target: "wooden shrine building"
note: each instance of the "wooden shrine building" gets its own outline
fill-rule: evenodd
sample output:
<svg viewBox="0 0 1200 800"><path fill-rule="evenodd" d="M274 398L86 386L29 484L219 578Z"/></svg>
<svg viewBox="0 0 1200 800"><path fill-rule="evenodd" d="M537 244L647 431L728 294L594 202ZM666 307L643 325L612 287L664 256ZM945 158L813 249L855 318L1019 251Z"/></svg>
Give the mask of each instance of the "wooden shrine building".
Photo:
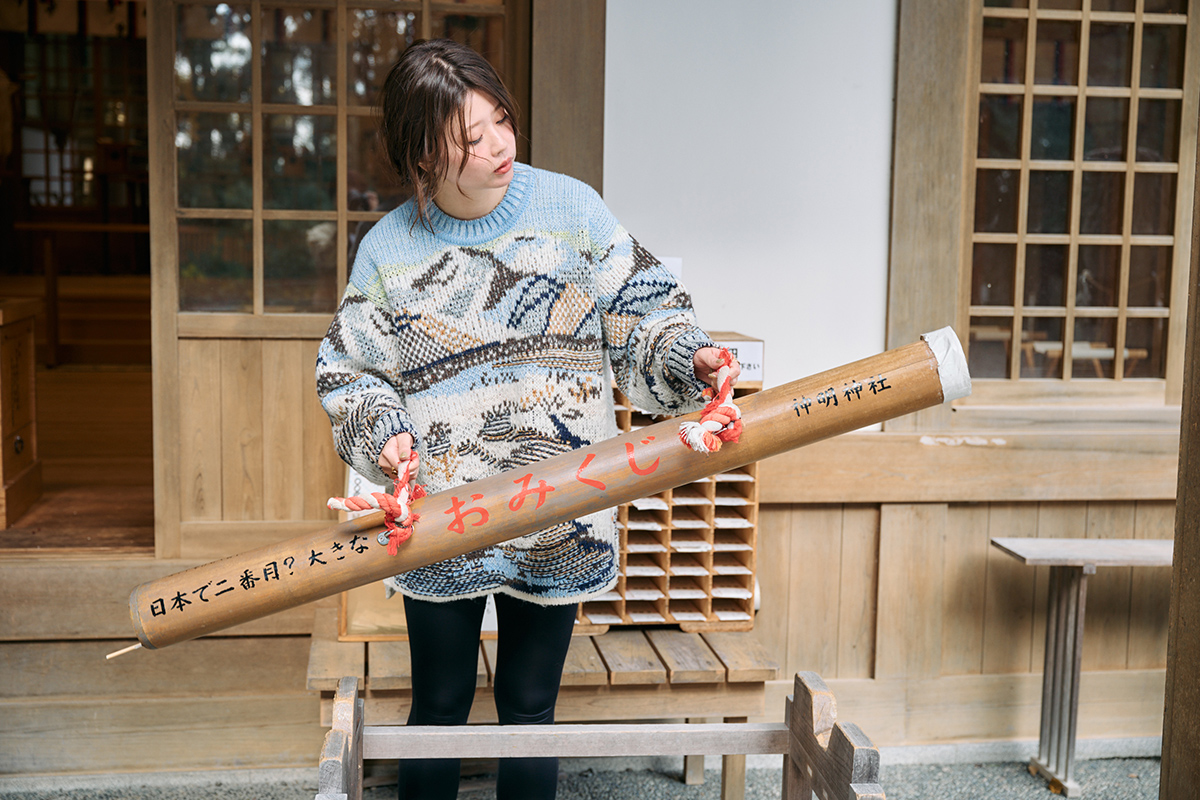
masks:
<svg viewBox="0 0 1200 800"><path fill-rule="evenodd" d="M801 670L820 673L854 721L880 746L1037 739L1050 573L990 545L991 538L1172 539L1177 528L1181 415L1186 418L1188 300L1194 254L1200 27L1187 0L877 0L868 15L815 2L687 3L386 0L13 0L0 5L0 321L3 325L3 495L0 510L0 775L313 766L325 731L309 665L314 642L347 639L347 603L336 597L185 644L105 662L103 655L131 642L128 591L149 579L332 523L325 498L345 493L346 476L314 392L313 363L364 232L399 201L375 139L371 103L389 66L413 39L445 35L476 46L501 71L523 109L519 159L589 181L653 252L681 258L704 325L764 342L767 384L776 385L953 325L966 349L975 387L970 397L762 462L745 474L623 511L631 546L622 592L587 621L592 637L696 630L744 637L780 667L774 678L756 673L769 722ZM1163 734L1171 568L1102 567L1088 581L1078 738L1148 740ZM725 680L693 691L713 718L755 716L745 705L721 706ZM695 594L671 594L683 541L696 542ZM576 720L596 708L583 679L570 690ZM670 683L640 690L676 714Z"/></svg>

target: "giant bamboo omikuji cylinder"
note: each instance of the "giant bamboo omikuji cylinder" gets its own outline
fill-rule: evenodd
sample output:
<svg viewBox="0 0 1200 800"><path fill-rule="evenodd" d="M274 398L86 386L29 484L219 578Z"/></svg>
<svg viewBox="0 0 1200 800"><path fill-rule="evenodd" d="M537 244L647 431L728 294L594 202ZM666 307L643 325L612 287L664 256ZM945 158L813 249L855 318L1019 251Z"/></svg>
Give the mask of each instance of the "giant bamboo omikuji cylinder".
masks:
<svg viewBox="0 0 1200 800"><path fill-rule="evenodd" d="M417 500L411 509L420 516L413 534L392 557L377 537L383 530L382 511L136 586L130 597L131 618L142 646L155 649L221 630L403 572L495 544L834 436L964 396L971 386L960 344L952 329L946 328L924 335L919 342L739 399L744 428L740 439L711 454L694 452L681 443L677 434L681 421L699 419L698 413L662 422L586 447Z"/></svg>

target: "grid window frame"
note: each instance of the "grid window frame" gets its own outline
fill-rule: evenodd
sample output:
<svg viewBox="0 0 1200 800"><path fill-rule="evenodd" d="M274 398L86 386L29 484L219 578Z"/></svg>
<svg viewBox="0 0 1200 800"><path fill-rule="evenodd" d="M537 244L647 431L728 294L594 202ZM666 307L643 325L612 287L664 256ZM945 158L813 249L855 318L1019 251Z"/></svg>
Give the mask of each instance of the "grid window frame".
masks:
<svg viewBox="0 0 1200 800"><path fill-rule="evenodd" d="M185 117L206 114L246 114L250 119L250 202L243 207L186 206L179 195L179 149L172 148L169 168L163 170L168 179L172 206L165 216L174 282L176 330L180 337L201 338L321 337L334 308L306 311L281 310L270 300L268 282L271 271L264 248L271 223L307 223L334 226L335 265L333 295L336 300L344 290L352 264L348 249L354 226L379 221L388 210L360 210L350 208L349 177L350 120L373 120L377 113L373 105L351 97L349 86L349 15L356 12L401 13L418 22L409 39L432 38L434 20L451 15L498 20L505 26L502 45L506 63L496 65L502 75L522 68L512 46L521 14L506 0L465 3L428 0L245 0L228 4L247 11L250 17L249 44L250 89L248 98L232 100L185 99L173 84L168 107L172 132ZM312 10L329 17L336 65L330 102L296 103L268 102L264 97L264 22L273 10ZM183 279L180 273L179 228L193 220L209 222L244 220L250 222L250 302L242 311L190 310L183 307ZM335 166L332 208L291 208L269 201L265 180L265 139L272 116L306 117L332 121ZM179 10L191 6L217 6L216 0L172 0L169 9L172 50L178 56ZM505 78L520 83L520 75Z"/></svg>
<svg viewBox="0 0 1200 800"><path fill-rule="evenodd" d="M1019 135L1017 152L980 153L980 122L968 125L967 207L960 302L968 324L967 349L1004 346L1004 375L976 376L976 403L1030 398L1031 384L1056 399L1112 400L1121 397L1147 399L1165 384L1167 403L1181 384L1183 349L1181 332L1186 301L1194 168L1196 59L1195 36L1189 15L1144 12L1144 0L1137 0L1134 12L1093 12L1091 0L1082 0L1080 10L1041 9L1037 0L1030 0L1027 8L982 6L968 111L980 115L985 103L991 108L1018 107ZM1089 85L1091 25L1128 26L1132 34L1128 86ZM1141 87L1142 46L1148 25L1153 30L1179 30L1184 49L1180 86ZM1132 248L1172 248L1166 306L1131 305L1128 300ZM1024 302L1028 247L1065 247L1068 255L1059 304L1039 306ZM1104 305L1077 304L1080 248L1120 248L1115 301ZM1139 105L1145 102L1178 105L1175 161L1138 160ZM1123 158L1089 158L1084 136L1089 101L1095 105L1127 103ZM1031 192L1035 197L1044 172L1071 176L1066 230L1031 231L1028 211ZM1077 25L1075 83L1047 80L1045 47L1039 59L1038 25ZM1060 101L1071 106L1071 141L1052 154L1033 157L1034 105ZM1015 254L1007 302L980 302L981 273L973 256L979 247L1013 247ZM1016 221L1011 229L982 230L976 215L989 210L978 203L977 188L983 190L1000 170L1016 174L1016 208L1004 211ZM1170 232L1134 232L1134 196L1139 187L1174 181ZM1084 183L1121 185L1120 228L1116 231L1088 231L1081 221ZM1015 77L985 64L987 25L1025 27L1025 39L1012 49L1020 55L1020 74ZM1162 352L1152 354L1128 345L1129 327L1144 331L1149 326L1167 327L1160 336ZM1076 328L1112 328L1112 345L1100 353L1087 341L1077 341ZM1024 336L1028 325L1045 326L1053 319L1061 322L1060 342ZM1031 376L1030 363L1036 357L1044 374L1057 346L1056 374ZM1150 358L1155 363L1153 377L1133 377L1139 360ZM1106 358L1086 358L1093 351Z"/></svg>

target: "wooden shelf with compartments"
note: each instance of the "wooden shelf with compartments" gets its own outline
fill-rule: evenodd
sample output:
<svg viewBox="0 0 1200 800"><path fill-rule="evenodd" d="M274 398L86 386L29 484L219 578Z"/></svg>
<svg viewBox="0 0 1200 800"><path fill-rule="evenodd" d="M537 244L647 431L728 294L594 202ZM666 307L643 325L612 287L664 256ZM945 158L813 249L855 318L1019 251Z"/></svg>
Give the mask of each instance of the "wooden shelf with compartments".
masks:
<svg viewBox="0 0 1200 800"><path fill-rule="evenodd" d="M620 506L617 513L620 536L620 574L617 585L606 594L581 604L576 631L595 635L613 626L674 625L685 631L749 630L753 627L758 505L757 463L707 478ZM635 408L620 391L614 388L617 423L623 433L663 420ZM735 398L759 390L760 381L741 383L735 390Z"/></svg>

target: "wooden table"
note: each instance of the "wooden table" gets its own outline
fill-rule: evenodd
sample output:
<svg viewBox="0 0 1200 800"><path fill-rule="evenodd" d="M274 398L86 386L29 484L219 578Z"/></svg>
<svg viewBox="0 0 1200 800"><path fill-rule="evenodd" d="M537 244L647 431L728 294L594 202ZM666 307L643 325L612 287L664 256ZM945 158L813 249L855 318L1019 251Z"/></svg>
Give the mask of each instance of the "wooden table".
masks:
<svg viewBox="0 0 1200 800"><path fill-rule="evenodd" d="M671 628L613 630L601 635L572 637L556 708L556 722L599 722L683 719L702 722L714 716L732 724L765 713L765 682L777 678L779 668L750 634L737 632L686 633ZM321 724L331 726L334 695L343 676L358 677L364 691L366 724L374 726L405 725L411 701L411 663L406 641L342 642L337 639L337 608L317 610L308 664L307 689L321 692ZM469 719L470 723L497 723L492 693L492 666L495 662L495 640L483 640L478 661L477 690ZM723 756L722 800L740 800L744 797L745 755ZM687 757L684 769L688 783L703 782L703 757Z"/></svg>
<svg viewBox="0 0 1200 800"><path fill-rule="evenodd" d="M1046 778L1054 789L1069 797L1079 797L1081 789L1074 779L1074 760L1087 580L1100 567L1171 566L1174 543L1170 540L1007 538L991 538L991 544L1027 565L1048 565L1051 569L1047 609L1046 640L1038 756L1030 760L1030 771Z"/></svg>

